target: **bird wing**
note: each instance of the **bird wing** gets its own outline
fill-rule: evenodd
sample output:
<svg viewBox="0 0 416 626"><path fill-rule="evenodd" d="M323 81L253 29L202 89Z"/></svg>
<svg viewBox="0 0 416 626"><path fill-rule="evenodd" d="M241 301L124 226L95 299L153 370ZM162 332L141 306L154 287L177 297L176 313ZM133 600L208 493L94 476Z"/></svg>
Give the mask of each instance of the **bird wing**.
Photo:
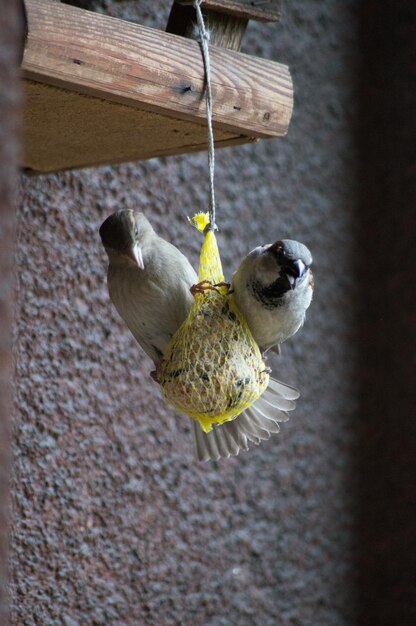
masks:
<svg viewBox="0 0 416 626"><path fill-rule="evenodd" d="M163 355L170 340L185 319L194 299L190 292L190 287L197 282L197 275L186 258L176 247L151 233L143 246L144 270L133 267L115 266L110 265L108 275L108 287L111 300L139 344L156 365Z"/></svg>
<svg viewBox="0 0 416 626"><path fill-rule="evenodd" d="M249 447L249 442L258 445L261 441L269 439L271 434L279 432L280 428L279 423L289 420L288 412L295 408L295 401L300 395L297 389L270 377L268 387L257 401L233 420L220 425L214 425L213 430L208 433L203 432L196 420L191 419L191 424L194 443L194 457L199 461L217 460L228 457L238 455L241 450L247 451Z"/></svg>

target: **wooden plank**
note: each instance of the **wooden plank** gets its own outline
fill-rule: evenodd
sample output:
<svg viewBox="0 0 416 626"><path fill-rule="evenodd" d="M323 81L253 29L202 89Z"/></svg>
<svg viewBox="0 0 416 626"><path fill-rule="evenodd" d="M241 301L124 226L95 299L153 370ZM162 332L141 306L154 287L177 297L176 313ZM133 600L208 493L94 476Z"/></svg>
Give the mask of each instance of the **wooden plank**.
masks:
<svg viewBox="0 0 416 626"><path fill-rule="evenodd" d="M160 156L205 150L207 143L207 130L205 125L164 116L154 112L146 111L32 81L23 80L25 106L23 122L23 149L22 166L36 174L83 167L145 159ZM252 138L216 129L215 134L216 148L251 142Z"/></svg>
<svg viewBox="0 0 416 626"><path fill-rule="evenodd" d="M178 118L201 123L206 119L203 64L199 44L184 38L49 0L27 0L29 31L22 67L23 77L35 81ZM215 128L256 137L283 136L287 131L292 111L292 84L288 68L281 64L211 46L212 84L214 101L213 120Z"/></svg>
<svg viewBox="0 0 416 626"><path fill-rule="evenodd" d="M217 46L233 50L240 50L244 34L248 23L247 19L225 13L221 13L214 11L204 11L204 19L206 28L210 34L210 45ZM166 30L168 32L180 35L185 37L194 38L194 32L196 20L196 10L191 6L182 6L174 2L171 9Z"/></svg>
<svg viewBox="0 0 416 626"><path fill-rule="evenodd" d="M279 21L281 12L281 0L204 0L200 3L202 8L220 12L228 13L242 18L266 21ZM179 4L188 5L192 5L194 0L176 0Z"/></svg>

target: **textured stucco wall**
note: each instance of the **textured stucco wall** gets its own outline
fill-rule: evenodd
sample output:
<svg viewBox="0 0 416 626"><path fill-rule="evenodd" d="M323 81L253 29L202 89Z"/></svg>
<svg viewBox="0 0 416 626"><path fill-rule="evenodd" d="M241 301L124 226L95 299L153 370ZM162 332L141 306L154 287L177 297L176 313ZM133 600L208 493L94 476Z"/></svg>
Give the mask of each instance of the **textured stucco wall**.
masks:
<svg viewBox="0 0 416 626"><path fill-rule="evenodd" d="M353 129L356 110L357 41L356 2L335 0L307 3L297 0L284 3L282 25L250 24L243 51L289 63L296 89L295 111L288 138L217 152L218 237L228 277L243 255L258 244L286 236L306 242L315 256L316 295L305 327L273 362L277 377L297 385L303 393L297 410L278 436L238 458L212 465L193 464L188 422L166 407L149 375L150 365L111 307L105 287L106 260L96 232L103 218L119 207L141 208L159 231L197 262L199 242L184 217L207 204L206 154L200 154L23 179L19 212L18 261L19 272L16 335L17 392L14 431L13 625L115 625L263 626L314 625L337 626L356 623L354 540L356 477L355 466L358 395L355 333L357 289L354 282L356 218L359 203ZM170 3L100 3L110 13L163 27Z"/></svg>

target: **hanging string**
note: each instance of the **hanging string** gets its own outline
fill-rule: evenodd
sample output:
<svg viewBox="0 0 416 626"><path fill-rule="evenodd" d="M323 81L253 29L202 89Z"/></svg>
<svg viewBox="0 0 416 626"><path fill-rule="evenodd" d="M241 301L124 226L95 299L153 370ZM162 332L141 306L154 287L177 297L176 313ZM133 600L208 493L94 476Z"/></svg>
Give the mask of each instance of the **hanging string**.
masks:
<svg viewBox="0 0 416 626"><path fill-rule="evenodd" d="M209 227L212 231L217 229L216 222L216 215L215 194L214 183L215 157L214 138L212 124L212 101L211 74L211 70L209 48L209 34L206 29L203 16L200 5L203 0L194 0L194 7L196 11L198 30L199 28L199 40L201 47L204 62L206 85L206 103L208 134L208 154L209 176L209 212L210 222Z"/></svg>

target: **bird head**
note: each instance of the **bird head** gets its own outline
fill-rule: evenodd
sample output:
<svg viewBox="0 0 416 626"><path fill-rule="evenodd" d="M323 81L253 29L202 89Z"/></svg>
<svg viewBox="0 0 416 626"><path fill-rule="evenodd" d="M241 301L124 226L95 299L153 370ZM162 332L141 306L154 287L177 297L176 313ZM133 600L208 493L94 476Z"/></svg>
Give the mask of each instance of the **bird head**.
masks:
<svg viewBox="0 0 416 626"><path fill-rule="evenodd" d="M274 243L264 247L263 256L263 263L270 273L277 272L279 275L276 280L281 279L279 286L282 292L294 289L307 279L312 262L312 257L308 248L302 243L292 240L279 240Z"/></svg>
<svg viewBox="0 0 416 626"><path fill-rule="evenodd" d="M110 258L117 258L125 260L136 265L141 269L144 269L144 265L140 242L140 228L138 223L137 214L132 210L119 210L108 217L101 226L99 231L102 242Z"/></svg>
<svg viewBox="0 0 416 626"><path fill-rule="evenodd" d="M310 269L312 262L312 257L308 248L303 244L293 240L279 240L274 243L257 247L246 257L236 274L241 271L247 280L247 284L254 293L257 299L261 300L266 306L278 306L295 291L298 293L312 288L312 275Z"/></svg>

